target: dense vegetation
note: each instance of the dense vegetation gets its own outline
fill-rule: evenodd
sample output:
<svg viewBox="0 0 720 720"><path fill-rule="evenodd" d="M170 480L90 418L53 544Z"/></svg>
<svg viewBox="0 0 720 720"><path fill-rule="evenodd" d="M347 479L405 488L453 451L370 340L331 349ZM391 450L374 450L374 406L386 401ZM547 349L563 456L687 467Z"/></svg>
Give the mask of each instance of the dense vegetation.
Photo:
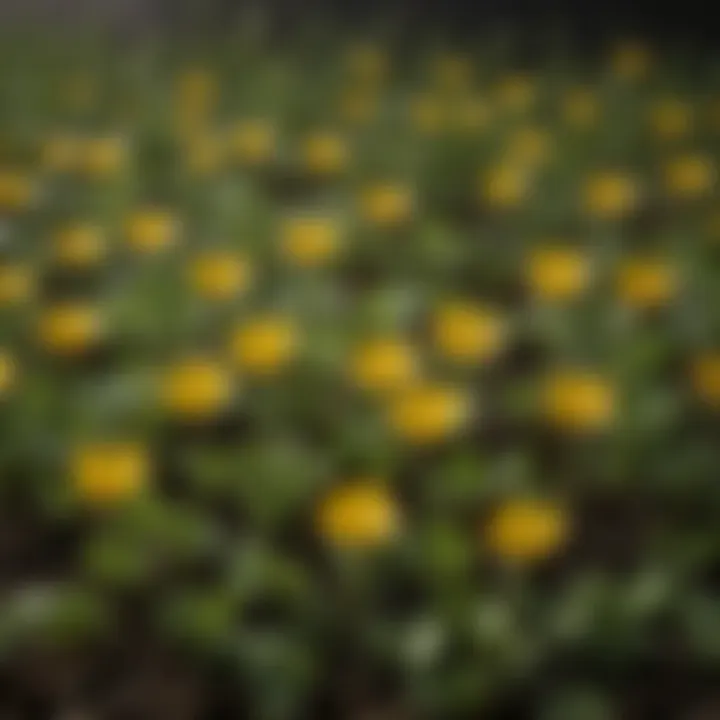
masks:
<svg viewBox="0 0 720 720"><path fill-rule="evenodd" d="M510 717L578 720L717 717L720 620L717 586L720 566L720 208L717 203L720 97L708 60L704 69L629 42L591 63L551 51L529 66L500 44L408 52L386 43L264 48L237 41L190 54L154 45L124 51L74 44L3 44L0 54L0 715L10 718L52 717L71 710L92 718Z"/></svg>

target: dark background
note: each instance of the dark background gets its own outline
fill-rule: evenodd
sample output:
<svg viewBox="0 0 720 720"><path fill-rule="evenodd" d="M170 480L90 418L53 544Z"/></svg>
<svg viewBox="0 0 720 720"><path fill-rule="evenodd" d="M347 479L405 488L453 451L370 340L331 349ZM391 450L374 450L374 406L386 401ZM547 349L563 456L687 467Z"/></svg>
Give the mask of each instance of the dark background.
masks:
<svg viewBox="0 0 720 720"><path fill-rule="evenodd" d="M0 28L21 24L49 24L55 27L100 26L124 32L142 33L163 31L208 32L222 31L237 26L248 8L258 8L270 18L273 26L281 30L313 25L320 21L341 21L355 31L376 30L392 21L410 36L427 30L453 38L471 39L489 34L508 25L527 36L529 42L559 31L582 47L618 33L647 36L663 40L700 43L710 51L720 40L720 26L715 18L718 6L709 0L687 0L683 2L615 0L604 2L596 0L470 0L284 0L0 0Z"/></svg>

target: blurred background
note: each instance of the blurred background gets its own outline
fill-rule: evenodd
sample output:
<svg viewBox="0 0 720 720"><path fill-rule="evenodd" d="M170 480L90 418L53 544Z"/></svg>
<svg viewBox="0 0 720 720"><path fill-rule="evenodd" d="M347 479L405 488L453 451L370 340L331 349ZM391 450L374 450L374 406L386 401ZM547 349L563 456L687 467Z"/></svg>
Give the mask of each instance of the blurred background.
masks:
<svg viewBox="0 0 720 720"><path fill-rule="evenodd" d="M476 1L0 0L0 720L288 720L316 718L359 720L720 720L720 205L720 70L716 23L705 3Z"/></svg>
<svg viewBox="0 0 720 720"><path fill-rule="evenodd" d="M530 34L549 30L570 32L578 40L623 32L655 35L678 41L712 40L718 26L706 4L698 0L681 4L640 2L629 4L615 0L605 3L574 3L567 0L488 0L484 2L461 0L439 3L433 0L378 2L363 3L356 0L341 3L330 0L251 2L247 0L214 0L204 3L191 0L172 2L165 0L128 0L124 2L105 0L5 0L0 8L0 17L5 22L101 27L136 33L152 31L163 33L173 29L225 28L242 23L245 16L262 14L272 26L314 24L317 18L349 21L356 27L378 27L391 21L406 24L398 32L416 33L424 28L471 37L486 31L488 25L509 24Z"/></svg>

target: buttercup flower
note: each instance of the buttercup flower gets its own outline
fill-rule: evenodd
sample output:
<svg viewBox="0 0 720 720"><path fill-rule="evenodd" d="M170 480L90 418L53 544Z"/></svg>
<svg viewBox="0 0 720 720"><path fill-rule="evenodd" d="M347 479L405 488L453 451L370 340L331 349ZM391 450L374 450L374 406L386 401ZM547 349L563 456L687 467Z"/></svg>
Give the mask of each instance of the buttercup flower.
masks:
<svg viewBox="0 0 720 720"><path fill-rule="evenodd" d="M406 223L412 216L414 209L414 197L410 188L404 185L389 183L380 183L367 187L364 191L361 198L361 206L364 217L375 225L386 227L393 227Z"/></svg>
<svg viewBox="0 0 720 720"><path fill-rule="evenodd" d="M295 264L306 267L324 264L338 252L340 241L340 228L336 219L326 216L305 214L287 218L281 227L281 245L282 253L287 260Z"/></svg>
<svg viewBox="0 0 720 720"><path fill-rule="evenodd" d="M35 195L35 185L29 175L18 171L4 170L0 168L0 214L4 211L21 211L27 209L30 205Z"/></svg>
<svg viewBox="0 0 720 720"><path fill-rule="evenodd" d="M565 510L559 505L553 502L533 499L514 499L505 502L496 510L485 528L485 540L492 553L505 560L524 563L540 561L557 553L567 541L570 531L570 520Z"/></svg>
<svg viewBox="0 0 720 720"><path fill-rule="evenodd" d="M668 303L677 292L679 280L677 270L666 260L654 258L631 258L624 261L618 270L617 283L617 289L618 295L622 302L632 307L641 308L657 307Z"/></svg>
<svg viewBox="0 0 720 720"><path fill-rule="evenodd" d="M264 164L271 160L276 150L276 133L274 125L268 120L247 120L238 123L234 126L230 134L229 141L230 150L235 157L242 162L249 165L259 165Z"/></svg>
<svg viewBox="0 0 720 720"><path fill-rule="evenodd" d="M324 540L333 546L347 548L365 548L379 545L390 541L400 530L400 509L388 489L379 481L373 478L365 478L346 483L331 490L319 505L316 515L316 523L317 531Z"/></svg>
<svg viewBox="0 0 720 720"><path fill-rule="evenodd" d="M161 391L162 402L167 411L183 419L206 421L214 417L225 409L231 400L234 384L231 373L220 364L211 359L195 357L183 360L167 370L162 382Z"/></svg>
<svg viewBox="0 0 720 720"><path fill-rule="evenodd" d="M215 250L205 252L192 259L188 268L189 280L194 290L201 296L210 300L226 300L245 292L249 287L252 281L252 266L247 258L227 251Z"/></svg>
<svg viewBox="0 0 720 720"><path fill-rule="evenodd" d="M314 133L306 138L303 147L303 156L305 165L313 174L322 175L334 174L345 169L349 159L349 150L345 138L340 134L328 131Z"/></svg>
<svg viewBox="0 0 720 720"><path fill-rule="evenodd" d="M101 337L104 328L103 315L97 307L77 302L65 302L46 308L39 319L38 332L40 343L51 353L70 356L80 354L97 344Z"/></svg>
<svg viewBox="0 0 720 720"><path fill-rule="evenodd" d="M397 434L412 443L421 444L432 443L444 439L460 430L468 419L470 411L470 402L465 392L457 388L440 385L429 385L423 384L410 386L391 400L389 408L389 423Z"/></svg>
<svg viewBox="0 0 720 720"><path fill-rule="evenodd" d="M17 372L16 364L12 356L4 349L0 347L0 399L2 399L11 389L15 383Z"/></svg>
<svg viewBox="0 0 720 720"><path fill-rule="evenodd" d="M707 194L715 186L716 176L716 167L709 157L701 155L688 155L673 159L665 166L665 183L669 192L681 198L696 198Z"/></svg>
<svg viewBox="0 0 720 720"><path fill-rule="evenodd" d="M548 422L562 430L573 432L595 431L607 428L614 422L616 411L616 397L614 387L608 380L597 374L588 371L571 369L554 373L544 380L542 391L542 404L544 415Z"/></svg>
<svg viewBox="0 0 720 720"><path fill-rule="evenodd" d="M36 285L36 279L34 271L28 265L16 263L9 263L5 264L0 264L0 307L7 305L13 305L27 300L33 295Z"/></svg>
<svg viewBox="0 0 720 720"><path fill-rule="evenodd" d="M544 130L537 127L527 126L519 129L510 137L506 152L508 161L512 164L535 166L543 164L550 159L552 151L551 136Z"/></svg>
<svg viewBox="0 0 720 720"><path fill-rule="evenodd" d="M60 265L75 268L87 268L98 264L104 259L107 253L106 239L102 229L98 226L88 223L82 223L65 227L58 231L54 238L55 258Z"/></svg>
<svg viewBox="0 0 720 720"><path fill-rule="evenodd" d="M500 209L511 209L522 205L530 193L531 187L531 176L527 169L516 164L504 163L491 169L489 173L483 174L480 188L482 199L490 205Z"/></svg>
<svg viewBox="0 0 720 720"><path fill-rule="evenodd" d="M502 349L507 339L507 324L503 316L497 311L488 307L461 301L444 303L436 309L432 321L432 330L435 345L444 356L457 363L466 364L488 361L494 359Z"/></svg>
<svg viewBox="0 0 720 720"><path fill-rule="evenodd" d="M534 295L544 300L558 301L571 299L581 294L588 285L591 273L589 260L584 253L575 249L556 247L540 247L529 252L525 261L525 274L526 284Z"/></svg>
<svg viewBox="0 0 720 720"><path fill-rule="evenodd" d="M692 128L693 118L693 110L691 105L675 98L669 98L657 103L651 108L649 120L652 130L659 139L667 140L674 139L687 135Z"/></svg>
<svg viewBox="0 0 720 720"><path fill-rule="evenodd" d="M136 496L149 481L151 463L148 449L139 443L120 441L101 441L80 445L73 450L70 460L70 471L77 495L84 501L91 505L102 506L112 505Z"/></svg>
<svg viewBox="0 0 720 720"><path fill-rule="evenodd" d="M594 217L613 220L623 219L633 211L639 202L639 189L637 184L631 176L617 172L603 172L592 176L587 182L584 189L584 206L587 213Z"/></svg>
<svg viewBox="0 0 720 720"><path fill-rule="evenodd" d="M273 375L283 370L294 358L298 350L299 340L298 329L291 319L276 314L252 319L240 325L234 332L231 339L231 353L238 366L250 373L258 375Z"/></svg>
<svg viewBox="0 0 720 720"><path fill-rule="evenodd" d="M720 407L720 351L711 351L702 354L693 361L690 368L690 373L693 386L697 396L713 407Z"/></svg>
<svg viewBox="0 0 720 720"><path fill-rule="evenodd" d="M147 208L133 212L126 221L126 234L128 243L133 250L145 254L154 254L162 251L174 243L178 235L180 223L174 214L167 210L159 208Z"/></svg>
<svg viewBox="0 0 720 720"><path fill-rule="evenodd" d="M79 164L84 174L93 179L103 179L114 176L125 166L128 158L128 150L126 140L121 136L113 135L88 138L81 142L79 154Z"/></svg>
<svg viewBox="0 0 720 720"><path fill-rule="evenodd" d="M350 357L350 370L354 383L363 390L378 392L396 391L411 384L417 379L419 372L419 362L416 350L404 340L393 338L376 338L359 345Z"/></svg>
<svg viewBox="0 0 720 720"><path fill-rule="evenodd" d="M551 138L547 131L539 127L527 126L515 131L508 144L507 153L511 161L533 165L541 165L551 158L552 146Z"/></svg>

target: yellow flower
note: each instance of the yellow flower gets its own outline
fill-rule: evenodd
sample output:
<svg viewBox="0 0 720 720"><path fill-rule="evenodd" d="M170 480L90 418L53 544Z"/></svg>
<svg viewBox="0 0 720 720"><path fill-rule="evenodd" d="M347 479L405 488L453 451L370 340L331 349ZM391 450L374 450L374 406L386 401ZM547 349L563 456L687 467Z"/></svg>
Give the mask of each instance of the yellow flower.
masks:
<svg viewBox="0 0 720 720"><path fill-rule="evenodd" d="M555 247L532 249L526 258L525 269L526 283L535 295L545 300L566 300L576 297L586 289L590 279L590 265L586 256L581 252L577 250Z"/></svg>
<svg viewBox="0 0 720 720"><path fill-rule="evenodd" d="M31 297L35 289L36 280L34 272L29 266L17 264L0 264L0 306L15 304L26 300Z"/></svg>
<svg viewBox="0 0 720 720"><path fill-rule="evenodd" d="M550 134L541 128L529 126L521 128L512 135L509 141L507 149L507 156L511 163L526 164L533 166L543 164L550 158L552 150Z"/></svg>
<svg viewBox="0 0 720 720"><path fill-rule="evenodd" d="M325 175L338 173L346 168L349 158L349 150L345 138L340 134L328 131L323 131L312 134L305 139L303 150L304 163L308 170L317 175Z"/></svg>
<svg viewBox="0 0 720 720"><path fill-rule="evenodd" d="M516 562L529 562L543 560L557 553L567 541L570 530L570 520L562 507L552 502L527 498L509 500L496 509L485 529L485 536L488 547L497 556L505 560Z"/></svg>
<svg viewBox="0 0 720 720"><path fill-rule="evenodd" d="M643 79L647 74L650 69L652 62L651 54L648 48L644 45L638 42L626 42L615 47L612 53L611 60L611 68L615 75L624 80L634 81Z"/></svg>
<svg viewBox="0 0 720 720"><path fill-rule="evenodd" d="M373 478L363 478L342 485L331 490L319 505L316 515L316 527L319 534L325 541L337 547L352 548L363 548L375 546L385 543L398 533L400 526L400 512L396 502L386 487L379 481Z"/></svg>
<svg viewBox="0 0 720 720"><path fill-rule="evenodd" d="M693 111L691 105L674 98L669 98L655 104L651 109L649 118L652 130L659 139L675 139L687 135L692 128L693 118Z"/></svg>
<svg viewBox="0 0 720 720"><path fill-rule="evenodd" d="M106 238L101 228L93 224L83 223L62 228L54 237L55 257L60 264L67 267L84 268L96 265L105 258L107 251Z"/></svg>
<svg viewBox="0 0 720 720"><path fill-rule="evenodd" d="M298 349L299 339L297 328L291 320L282 316L267 316L253 319L243 324L236 329L231 339L231 353L237 364L250 373L260 375L272 375L284 369L294 358Z"/></svg>
<svg viewBox="0 0 720 720"><path fill-rule="evenodd" d="M238 123L232 130L230 137L230 148L235 157L243 163L251 165L260 165L268 162L273 158L276 148L276 133L274 125L266 120L246 120Z"/></svg>
<svg viewBox="0 0 720 720"><path fill-rule="evenodd" d="M720 351L715 350L705 353L696 358L691 365L690 371L692 383L696 394L704 401L714 407L720 407Z"/></svg>
<svg viewBox="0 0 720 720"><path fill-rule="evenodd" d="M535 85L532 78L528 75L514 74L506 77L500 82L497 88L497 99L500 107L513 112L522 112L528 109L534 101L536 93Z"/></svg>
<svg viewBox="0 0 720 720"><path fill-rule="evenodd" d="M402 340L390 338L376 338L360 345L354 352L350 360L350 372L355 383L363 390L375 392L382 392L393 391L406 387L417 379L419 371L419 364L416 351L411 345Z"/></svg>
<svg viewBox="0 0 720 720"><path fill-rule="evenodd" d="M715 166L709 157L701 155L689 155L675 158L667 164L665 170L665 183L668 191L676 196L686 198L695 198L706 194L715 186L716 176Z"/></svg>
<svg viewBox="0 0 720 720"><path fill-rule="evenodd" d="M70 461L70 471L78 497L90 504L102 506L111 505L137 496L149 480L151 462L147 449L138 443L117 441L101 441L81 445L73 451Z"/></svg>
<svg viewBox="0 0 720 720"><path fill-rule="evenodd" d="M40 341L48 351L61 355L75 355L83 352L95 345L99 341L103 328L103 319L99 310L95 307L79 303L66 302L50 307L44 311L39 320L38 332Z"/></svg>
<svg viewBox="0 0 720 720"><path fill-rule="evenodd" d="M666 304L673 298L677 291L679 282L678 274L675 268L664 259L649 257L647 258L632 258L624 261L618 270L617 283L617 290L619 298L627 305L638 308L648 308L661 306Z"/></svg>
<svg viewBox="0 0 720 720"><path fill-rule="evenodd" d="M72 135L66 134L60 134L48 137L42 146L41 153L40 163L43 169L53 172L65 172L73 170L77 167L81 149L81 144L78 138Z"/></svg>
<svg viewBox="0 0 720 720"><path fill-rule="evenodd" d="M35 188L32 180L26 173L0 169L0 214L4 211L16 211L25 210L31 203L35 194Z"/></svg>
<svg viewBox="0 0 720 720"><path fill-rule="evenodd" d="M0 348L0 399L9 392L15 383L17 374L16 364L12 356L4 349Z"/></svg>
<svg viewBox="0 0 720 720"><path fill-rule="evenodd" d="M102 179L114 176L124 167L128 157L126 140L121 136L117 135L110 135L86 139L81 143L79 163L85 175L94 179Z"/></svg>
<svg viewBox="0 0 720 720"><path fill-rule="evenodd" d="M158 253L174 243L179 232L179 223L176 217L169 211L158 208L148 208L134 212L128 219L126 225L126 231L128 243L135 251L145 254L151 254Z"/></svg>
<svg viewBox="0 0 720 720"><path fill-rule="evenodd" d="M420 444L432 443L443 439L457 432L469 418L470 404L465 393L457 388L438 385L412 385L392 399L389 408L389 423L396 433L410 442Z"/></svg>
<svg viewBox="0 0 720 720"><path fill-rule="evenodd" d="M202 358L191 358L182 361L168 370L163 380L161 391L163 404L167 411L183 419L198 420L207 420L221 413L230 402L233 390L233 381L230 372L213 360Z"/></svg>
<svg viewBox="0 0 720 720"><path fill-rule="evenodd" d="M555 426L566 431L576 432L601 430L611 425L615 419L616 406L615 389L605 378L591 372L582 370L567 370L554 373L545 380L542 390L542 399L543 409L546 419Z"/></svg>
<svg viewBox="0 0 720 720"><path fill-rule="evenodd" d="M639 200L639 188L634 179L628 175L617 172L602 172L591 177L587 182L584 189L584 202L585 210L594 217L615 220L623 219L634 210Z"/></svg>
<svg viewBox="0 0 720 720"><path fill-rule="evenodd" d="M410 116L414 128L420 132L426 134L433 134L442 130L445 124L446 118L446 105L439 99L427 94L423 94L413 99L410 106Z"/></svg>
<svg viewBox="0 0 720 720"><path fill-rule="evenodd" d="M515 164L502 163L492 169L481 178L481 195L484 201L494 207L502 209L511 209L522 205L531 190L531 178L527 169Z"/></svg>
<svg viewBox="0 0 720 720"><path fill-rule="evenodd" d="M301 266L317 266L325 263L337 253L340 242L340 229L335 218L315 215L300 215L286 219L281 229L281 242L283 255L290 261Z"/></svg>
<svg viewBox="0 0 720 720"><path fill-rule="evenodd" d="M576 88L567 93L563 100L562 109L562 115L566 123L572 127L582 129L588 128L594 126L597 122L599 111L599 105L598 100L594 92L588 88Z"/></svg>
<svg viewBox="0 0 720 720"><path fill-rule="evenodd" d="M362 209L364 217L375 225L386 227L392 227L404 224L411 218L414 210L414 197L410 188L405 185L390 183L380 183L367 187L364 191L361 198Z"/></svg>
<svg viewBox="0 0 720 720"><path fill-rule="evenodd" d="M247 291L252 281L252 266L247 258L227 251L215 250L203 253L193 259L189 267L189 275L190 283L198 294L210 300L225 300Z"/></svg>
<svg viewBox="0 0 720 720"><path fill-rule="evenodd" d="M433 319L433 328L434 343L443 355L452 360L461 363L471 363L493 360L504 347L507 337L507 325L505 320L495 309L459 301L442 304L435 312Z"/></svg>

